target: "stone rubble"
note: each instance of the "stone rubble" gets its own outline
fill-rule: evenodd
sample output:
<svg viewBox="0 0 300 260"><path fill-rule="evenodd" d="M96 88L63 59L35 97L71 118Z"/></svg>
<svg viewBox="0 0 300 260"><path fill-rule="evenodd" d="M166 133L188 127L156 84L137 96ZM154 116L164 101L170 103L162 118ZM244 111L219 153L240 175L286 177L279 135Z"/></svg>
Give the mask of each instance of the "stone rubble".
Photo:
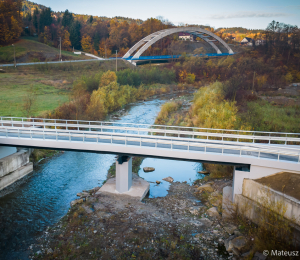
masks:
<svg viewBox="0 0 300 260"><path fill-rule="evenodd" d="M107 194L94 195L98 189L82 192L77 194L80 198L73 202L67 218L59 222L55 227L48 228L37 244L29 248L33 253L30 258L34 258L51 255L60 256L63 252L57 247L58 243L66 243L75 251L79 254L84 251L84 244L73 242L74 237L79 241L84 240L91 244L98 242L97 247L101 247L102 254L111 259L120 257L128 252L133 252L132 256L141 255L145 252L154 259L163 255L172 254L172 250L177 250L181 240L199 253L199 259L246 259L250 253L251 240L243 235L236 226L222 219L217 207L213 207L209 201L202 203L199 199L199 188L210 194L209 200L214 201L213 199L222 196L220 187L225 184L220 181L202 185L196 184L191 186L186 183L172 182L167 196L147 199L142 202L137 201L131 197ZM81 217L86 217L84 226L73 227L69 222L75 218ZM170 246L166 248L164 239L170 240ZM91 256L95 253L92 248L86 253ZM85 195L87 200L83 201ZM176 237L177 233L180 238Z"/></svg>

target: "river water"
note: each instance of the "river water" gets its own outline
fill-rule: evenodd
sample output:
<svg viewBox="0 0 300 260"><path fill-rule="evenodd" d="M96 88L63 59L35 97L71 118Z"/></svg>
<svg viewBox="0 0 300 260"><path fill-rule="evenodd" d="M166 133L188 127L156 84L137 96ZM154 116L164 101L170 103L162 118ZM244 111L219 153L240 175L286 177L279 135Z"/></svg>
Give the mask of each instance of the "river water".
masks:
<svg viewBox="0 0 300 260"><path fill-rule="evenodd" d="M100 186L106 178L107 172L109 168L115 160L115 155L78 152L64 152L46 160L36 167L26 182L14 189L12 193L0 198L0 259L28 259L28 248L48 225L49 226L57 222L67 213L71 201L75 199L78 192ZM161 180L168 176L174 177L174 181L186 181L190 183L194 180L202 177L196 172L202 169L202 165L197 163L180 161L146 158L142 163L139 175L150 182L150 197L166 196L170 183ZM117 122L128 123L153 124L161 106L167 100L158 99L137 103L129 107L126 114ZM154 167L156 171L149 173L144 173L142 168L146 166ZM155 180L160 180L162 184L156 185Z"/></svg>

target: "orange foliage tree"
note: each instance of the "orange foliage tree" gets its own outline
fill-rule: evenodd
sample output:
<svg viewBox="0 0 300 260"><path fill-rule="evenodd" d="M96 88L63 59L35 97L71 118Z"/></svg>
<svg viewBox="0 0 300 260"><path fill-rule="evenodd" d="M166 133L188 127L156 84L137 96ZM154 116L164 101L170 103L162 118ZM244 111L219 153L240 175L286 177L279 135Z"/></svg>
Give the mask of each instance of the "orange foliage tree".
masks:
<svg viewBox="0 0 300 260"><path fill-rule="evenodd" d="M19 0L14 1L12 0L3 0L5 1L0 1L0 45L5 45L11 43L20 37L22 30L22 21L21 14L22 2Z"/></svg>
<svg viewBox="0 0 300 260"><path fill-rule="evenodd" d="M91 37L88 35L84 36L83 35L81 42L82 50L85 52L89 52L90 54L93 50L91 42Z"/></svg>

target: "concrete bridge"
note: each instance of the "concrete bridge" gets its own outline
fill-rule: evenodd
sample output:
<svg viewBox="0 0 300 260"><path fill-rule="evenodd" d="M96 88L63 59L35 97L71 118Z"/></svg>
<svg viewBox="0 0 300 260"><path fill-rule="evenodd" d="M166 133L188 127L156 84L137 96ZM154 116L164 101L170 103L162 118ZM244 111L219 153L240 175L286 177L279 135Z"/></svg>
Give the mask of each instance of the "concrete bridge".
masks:
<svg viewBox="0 0 300 260"><path fill-rule="evenodd" d="M116 192L126 194L131 189L132 181L131 156L139 156L182 160L235 165L233 195L242 193L243 178L255 179L285 171L300 173L300 134L218 129L137 124L109 122L31 118L0 117L0 146L39 148L117 154L118 158L116 162L116 181L115 186Z"/></svg>

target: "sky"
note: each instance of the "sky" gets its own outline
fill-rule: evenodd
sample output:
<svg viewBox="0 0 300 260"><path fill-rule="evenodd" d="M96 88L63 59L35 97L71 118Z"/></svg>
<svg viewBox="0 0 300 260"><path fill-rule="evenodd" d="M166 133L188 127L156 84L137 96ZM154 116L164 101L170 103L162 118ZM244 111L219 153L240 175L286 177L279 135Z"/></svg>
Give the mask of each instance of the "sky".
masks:
<svg viewBox="0 0 300 260"><path fill-rule="evenodd" d="M242 27L252 29L265 29L269 23L273 20L300 27L300 0L226 0L153 0L148 1L140 0L84 0L34 0L32 1L49 7L54 11L64 11L67 9L73 13L90 15L111 17L120 16L140 19L145 20L152 17L154 18L161 16L176 25L181 24L190 24L209 25L216 28L223 27Z"/></svg>

